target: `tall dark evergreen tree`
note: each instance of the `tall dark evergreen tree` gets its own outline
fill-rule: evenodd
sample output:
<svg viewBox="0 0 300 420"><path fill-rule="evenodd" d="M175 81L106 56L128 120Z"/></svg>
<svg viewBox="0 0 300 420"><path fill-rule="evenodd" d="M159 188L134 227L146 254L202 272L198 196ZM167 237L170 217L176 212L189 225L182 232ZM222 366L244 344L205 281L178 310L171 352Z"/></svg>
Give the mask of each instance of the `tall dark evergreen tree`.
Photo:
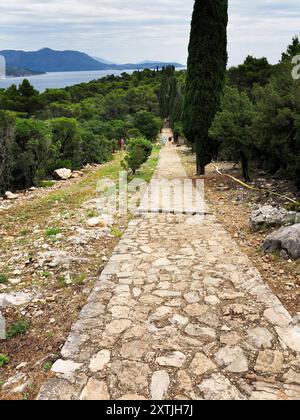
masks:
<svg viewBox="0 0 300 420"><path fill-rule="evenodd" d="M13 115L8 112L0 110L0 193L4 192L10 185L11 179L11 169L12 165L13 155L12 151L14 142L15 118Z"/></svg>
<svg viewBox="0 0 300 420"><path fill-rule="evenodd" d="M177 93L177 84L175 72L175 66L168 66L163 68L162 75L163 73L159 94L160 116L163 118L169 118L173 108L174 103Z"/></svg>
<svg viewBox="0 0 300 420"><path fill-rule="evenodd" d="M228 58L227 53L228 0L196 0L194 7L189 48L189 52L183 124L184 131L188 141L194 144L194 149L197 156L197 175L205 174L205 166L210 163L215 153L215 148L212 140L209 139L209 131L216 113L219 109L222 91L225 83L226 67Z"/></svg>

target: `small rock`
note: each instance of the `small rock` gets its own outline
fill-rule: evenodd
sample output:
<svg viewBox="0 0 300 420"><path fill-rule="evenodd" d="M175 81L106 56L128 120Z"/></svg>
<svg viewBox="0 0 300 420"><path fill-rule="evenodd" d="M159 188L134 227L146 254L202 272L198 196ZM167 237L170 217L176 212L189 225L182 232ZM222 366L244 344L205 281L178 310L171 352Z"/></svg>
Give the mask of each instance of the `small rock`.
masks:
<svg viewBox="0 0 300 420"><path fill-rule="evenodd" d="M155 310L155 311L151 316L150 314L149 321L154 321L163 319L170 315L172 313L172 309L168 307L164 306L162 306Z"/></svg>
<svg viewBox="0 0 300 420"><path fill-rule="evenodd" d="M110 336L111 335L118 335L120 334L130 327L132 323L132 321L124 319L120 319L122 320L115 320L108 324L105 331L106 335Z"/></svg>
<svg viewBox="0 0 300 420"><path fill-rule="evenodd" d="M295 384L300 385L300 373L297 372L291 369L283 376L283 380L287 383L291 384Z"/></svg>
<svg viewBox="0 0 300 420"><path fill-rule="evenodd" d="M25 384L21 384L13 389L11 392L16 394L20 394L24 392L26 389L28 385L28 383L23 383Z"/></svg>
<svg viewBox="0 0 300 420"><path fill-rule="evenodd" d="M242 339L242 337L236 332L232 332L225 334L221 335L220 340L221 344L224 344L228 346L234 346L240 343Z"/></svg>
<svg viewBox="0 0 300 420"><path fill-rule="evenodd" d="M240 347L225 347L219 351L216 355L216 359L217 363L221 366L226 366L228 371L236 373L248 372L248 361L243 351Z"/></svg>
<svg viewBox="0 0 300 420"><path fill-rule="evenodd" d="M206 304L213 306L219 305L220 301L217 296L212 296L214 295L210 296L209 296L204 299Z"/></svg>
<svg viewBox="0 0 300 420"><path fill-rule="evenodd" d="M209 307L206 305L202 305L195 303L196 304L191 304L186 306L184 310L189 316L196 317L204 315L208 311Z"/></svg>
<svg viewBox="0 0 300 420"><path fill-rule="evenodd" d="M190 304L197 303L200 301L200 298L198 293L191 292L186 294L185 293L184 297L186 301Z"/></svg>
<svg viewBox="0 0 300 420"><path fill-rule="evenodd" d="M63 180L67 180L71 178L72 172L70 169L62 168L54 171L54 175L56 179Z"/></svg>
<svg viewBox="0 0 300 420"><path fill-rule="evenodd" d="M3 389L9 388L13 385L17 384L18 383L26 378L26 375L23 373L17 373L17 374L9 378L2 386Z"/></svg>
<svg viewBox="0 0 300 420"><path fill-rule="evenodd" d="M217 366L207 357L202 353L197 353L194 358L189 367L191 374L198 376L201 376L208 372L215 370Z"/></svg>
<svg viewBox="0 0 300 420"><path fill-rule="evenodd" d="M21 369L26 367L28 364L27 362L24 362L20 364L16 367L16 370L21 370Z"/></svg>
<svg viewBox="0 0 300 420"><path fill-rule="evenodd" d="M280 327L276 328L276 331L284 345L291 349L291 350L296 352L300 352L300 327L298 326L293 326L289 327L283 328Z"/></svg>
<svg viewBox="0 0 300 420"><path fill-rule="evenodd" d="M104 369L110 361L110 351L106 350L102 350L92 358L90 362L89 369L94 373L98 372Z"/></svg>
<svg viewBox="0 0 300 420"><path fill-rule="evenodd" d="M273 338L272 336L267 329L258 327L253 329L249 330L248 335L248 341L250 345L258 349L263 348L267 349L272 347L272 342Z"/></svg>
<svg viewBox="0 0 300 420"><path fill-rule="evenodd" d="M8 200L15 200L19 198L20 197L16 194L11 193L13 192L7 191L5 194L5 198Z"/></svg>
<svg viewBox="0 0 300 420"><path fill-rule="evenodd" d="M18 293L10 294L0 294L0 309L1 307L12 306L22 306L30 302L34 299L34 295L28 294L30 293L16 292Z"/></svg>
<svg viewBox="0 0 300 420"><path fill-rule="evenodd" d="M166 399L168 391L170 384L170 379L169 374L165 371L161 370L154 373L152 377L150 391L151 389L151 399L154 400L162 400Z"/></svg>
<svg viewBox="0 0 300 420"><path fill-rule="evenodd" d="M161 259L157 259L153 264L153 267L161 267L168 266L172 264L170 260L166 258L159 258Z"/></svg>
<svg viewBox="0 0 300 420"><path fill-rule="evenodd" d="M257 210L254 210L251 215L250 222L251 226L254 231L260 230L261 228L281 226L295 223L296 212L290 212L282 208L278 208L271 206L267 205L262 207Z"/></svg>
<svg viewBox="0 0 300 420"><path fill-rule="evenodd" d="M135 392L139 393L139 390L143 389L149 385L149 374L152 372L147 364L134 361L122 360L118 360L113 362L111 366L111 371L117 376L118 380L120 386L126 388L130 392Z"/></svg>
<svg viewBox="0 0 300 420"><path fill-rule="evenodd" d="M189 335L197 337L201 337L204 341L205 338L207 341L211 341L216 339L216 334L215 330L211 328L201 327L199 325L195 324L190 324L186 327L185 332Z"/></svg>
<svg viewBox="0 0 300 420"><path fill-rule="evenodd" d="M185 362L186 361L186 357L182 352L176 351L167 356L159 357L156 360L157 363L162 366L169 366L181 368Z"/></svg>
<svg viewBox="0 0 300 420"><path fill-rule="evenodd" d="M93 217L87 221L87 225L90 227L103 227L103 228L107 226L106 222L101 218L103 217Z"/></svg>
<svg viewBox="0 0 300 420"><path fill-rule="evenodd" d="M284 357L282 353L278 351L266 350L261 352L260 351L255 367L255 371L266 373L278 373L282 371L284 361Z"/></svg>
<svg viewBox="0 0 300 420"><path fill-rule="evenodd" d="M23 281L20 279L9 279L8 282L12 285L16 285L21 283Z"/></svg>
<svg viewBox="0 0 300 420"><path fill-rule="evenodd" d="M55 362L52 367L52 372L62 374L66 377L72 376L77 370L81 368L82 364L76 363L70 360L65 361L60 359Z"/></svg>
<svg viewBox="0 0 300 420"><path fill-rule="evenodd" d="M186 371L184 370L179 370L177 376L177 385L178 391L182 391L186 392L194 390L193 389L193 383L190 377Z"/></svg>
<svg viewBox="0 0 300 420"><path fill-rule="evenodd" d="M20 276L22 273L22 271L20 270L14 270L13 273L14 276Z"/></svg>
<svg viewBox="0 0 300 420"><path fill-rule="evenodd" d="M109 391L108 393L108 388L105 382L94 379L90 379L88 383L82 392L80 398L80 400L101 401L109 400L110 398Z"/></svg>
<svg viewBox="0 0 300 420"><path fill-rule="evenodd" d="M186 318L180 315L176 314L171 318L169 318L169 322L170 320L171 324L181 326L186 326L188 323L189 322L188 318Z"/></svg>
<svg viewBox="0 0 300 420"><path fill-rule="evenodd" d="M289 325L292 321L292 319L290 315L286 309L281 305L275 307L267 309L264 313L265 318L267 318L269 322L273 324L281 327L285 327Z"/></svg>
<svg viewBox="0 0 300 420"><path fill-rule="evenodd" d="M127 360L136 360L138 361L142 359L148 347L147 343L142 341L136 340L131 342L125 343L122 347L120 351L121 357Z"/></svg>
<svg viewBox="0 0 300 420"><path fill-rule="evenodd" d="M295 260L300 258L300 224L296 224L288 227L284 227L277 231L269 235L265 240L262 246L262 250L267 253L270 252L283 251L290 257Z"/></svg>
<svg viewBox="0 0 300 420"><path fill-rule="evenodd" d="M213 374L210 379L205 380L198 386L201 392L203 393L206 400L245 400L245 399L238 389L233 385L231 383L226 377L220 374Z"/></svg>

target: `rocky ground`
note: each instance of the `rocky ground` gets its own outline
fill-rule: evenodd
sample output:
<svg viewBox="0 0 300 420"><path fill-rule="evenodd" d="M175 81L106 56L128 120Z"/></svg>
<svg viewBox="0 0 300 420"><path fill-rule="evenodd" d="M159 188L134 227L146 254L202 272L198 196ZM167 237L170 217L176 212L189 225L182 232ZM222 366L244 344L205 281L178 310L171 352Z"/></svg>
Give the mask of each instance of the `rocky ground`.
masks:
<svg viewBox="0 0 300 420"><path fill-rule="evenodd" d="M50 368L56 360L73 324L76 320L102 270L123 233L128 223L128 215L115 214L111 217L98 218L96 182L107 177L114 180L118 180L121 160L121 156L117 155L113 161L105 165L87 166L76 179L59 182L48 188L34 189L16 195L13 199L0 202L1 223L0 228L0 310L7 323L8 339L0 341L0 399L31 399L35 397L41 385L48 378ZM158 149L138 175L149 180L157 163Z"/></svg>
<svg viewBox="0 0 300 420"><path fill-rule="evenodd" d="M250 221L251 211L265 205L278 206L282 207L288 204L286 199L270 195L266 192L249 191L226 177L218 175L214 167L210 165L207 170L205 185L205 193L210 207L216 215L218 219L237 242L261 274L264 280L271 288L291 314L295 315L300 312L300 262L283 258L277 254L264 254L261 250L261 246L267 235L277 228L269 228L254 232L251 228ZM272 178L261 172L257 172L255 177L256 185L262 187L291 198L300 201L300 194L295 189L292 183ZM220 162L216 164L222 172L233 176L242 179L240 168L228 162ZM195 170L195 160L188 150L183 149L180 153L187 171L192 177Z"/></svg>
<svg viewBox="0 0 300 420"><path fill-rule="evenodd" d="M162 201L158 200L158 207L150 212L145 209L146 199L141 202L141 211L135 215L92 291L62 350L60 359L55 362L52 368L53 377L41 389L38 399L125 400L152 399L277 400L300 399L300 332L299 317L292 317L280 302L245 253L210 210L204 215L172 214L179 200L176 194L173 206L166 215L159 212ZM159 187L155 181L160 180L165 184L170 180L186 178L175 148L167 146L162 152L159 165L150 188L156 193Z"/></svg>

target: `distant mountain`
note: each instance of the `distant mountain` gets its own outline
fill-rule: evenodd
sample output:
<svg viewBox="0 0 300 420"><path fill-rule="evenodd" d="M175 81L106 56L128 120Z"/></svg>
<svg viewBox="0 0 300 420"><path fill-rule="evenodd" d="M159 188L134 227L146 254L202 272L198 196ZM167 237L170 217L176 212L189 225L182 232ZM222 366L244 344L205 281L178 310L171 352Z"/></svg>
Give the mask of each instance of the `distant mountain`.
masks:
<svg viewBox="0 0 300 420"><path fill-rule="evenodd" d="M114 64L116 64L112 62L99 57L92 57L92 58L101 63L109 65Z"/></svg>
<svg viewBox="0 0 300 420"><path fill-rule="evenodd" d="M16 72L19 71L21 76L33 74L22 74L23 69L27 69L35 74L39 73L52 72L85 71L118 70L122 71L129 70L141 70L149 68L151 69L160 68L167 65L172 65L178 68L181 68L185 67L178 63L150 62L145 61L137 64L132 63L124 64L113 64L101 58L93 58L84 53L76 51L57 51L47 48L45 48L38 51L32 52L9 50L0 51L0 55L5 56L7 68L13 68Z"/></svg>
<svg viewBox="0 0 300 420"><path fill-rule="evenodd" d="M135 64L131 63L125 64L121 64L117 66L120 70L127 70L132 69L136 70L151 69L156 69L157 67L161 69L163 67L169 66L173 66L176 68L182 68L186 67L179 63L173 62L165 62L147 61L141 63Z"/></svg>
<svg viewBox="0 0 300 420"><path fill-rule="evenodd" d="M154 65L158 63L158 62L158 61L149 60L145 60L137 64L144 65ZM170 64L175 64L173 63L163 62L159 62L161 64L167 65ZM179 65L178 62L177 64Z"/></svg>
<svg viewBox="0 0 300 420"><path fill-rule="evenodd" d="M24 68L39 72L55 72L78 71L106 70L107 65L97 61L86 54L75 51L56 51L46 48L35 52L31 52L8 50L0 51L0 55L4 56L8 67Z"/></svg>

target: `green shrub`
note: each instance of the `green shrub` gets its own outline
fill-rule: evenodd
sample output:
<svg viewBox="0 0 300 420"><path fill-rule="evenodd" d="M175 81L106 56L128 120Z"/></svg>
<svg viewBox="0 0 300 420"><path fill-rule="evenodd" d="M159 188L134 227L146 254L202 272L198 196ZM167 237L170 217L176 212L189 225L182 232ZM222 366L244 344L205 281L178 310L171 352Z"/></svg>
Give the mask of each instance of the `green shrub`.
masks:
<svg viewBox="0 0 300 420"><path fill-rule="evenodd" d="M46 278L50 278L52 275L50 272L44 271L41 273L42 277Z"/></svg>
<svg viewBox="0 0 300 420"><path fill-rule="evenodd" d="M52 367L52 363L50 362L48 362L43 365L43 370L46 372L50 371Z"/></svg>
<svg viewBox="0 0 300 420"><path fill-rule="evenodd" d="M61 233L61 229L57 228L48 228L45 233L46 237L51 237L56 236Z"/></svg>
<svg viewBox="0 0 300 420"><path fill-rule="evenodd" d="M8 356L4 354L0 354L0 368L9 363L10 360Z"/></svg>
<svg viewBox="0 0 300 420"><path fill-rule="evenodd" d="M60 276L59 278L58 276L58 283L60 288L65 288L67 285L66 278L64 276Z"/></svg>
<svg viewBox="0 0 300 420"><path fill-rule="evenodd" d="M111 230L111 232L115 238L121 238L123 236L123 232L118 229L113 227Z"/></svg>
<svg viewBox="0 0 300 420"><path fill-rule="evenodd" d="M43 180L37 183L37 186L41 188L47 188L52 187L56 184L55 181Z"/></svg>
<svg viewBox="0 0 300 420"><path fill-rule="evenodd" d="M8 279L6 275L2 273L0 273L0 284L6 284L8 281Z"/></svg>
<svg viewBox="0 0 300 420"><path fill-rule="evenodd" d="M24 334L28 331L29 327L29 322L25 320L20 320L10 325L12 326L10 326L8 329L7 334L7 338L13 338L19 335L23 335Z"/></svg>
<svg viewBox="0 0 300 420"><path fill-rule="evenodd" d="M84 274L80 275L79 275L72 278L72 280L73 284L77 285L81 285L85 283L86 277L86 275Z"/></svg>
<svg viewBox="0 0 300 420"><path fill-rule="evenodd" d="M151 154L153 146L152 143L143 137L138 138L133 138L128 141L127 146L127 154L125 158L124 165L127 168L132 170L134 175L138 169L145 163Z"/></svg>

